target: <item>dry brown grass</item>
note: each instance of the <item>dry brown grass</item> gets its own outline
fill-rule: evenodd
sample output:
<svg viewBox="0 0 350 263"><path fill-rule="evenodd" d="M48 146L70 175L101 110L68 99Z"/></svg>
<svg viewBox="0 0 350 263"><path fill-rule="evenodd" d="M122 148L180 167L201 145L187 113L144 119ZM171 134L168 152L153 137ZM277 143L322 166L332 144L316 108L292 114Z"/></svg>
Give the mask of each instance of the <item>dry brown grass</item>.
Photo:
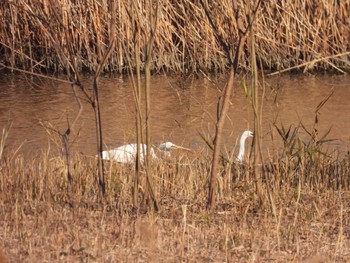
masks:
<svg viewBox="0 0 350 263"><path fill-rule="evenodd" d="M61 70L58 56L63 56L55 53L52 39L59 39L67 58L67 43L73 47L73 52L79 69L96 70L96 66L106 51L110 38L111 6L105 1L80 0L76 1L23 0L13 1L5 0L0 3L0 10L2 22L0 29L0 53L8 66L39 70L48 69ZM284 1L263 1L257 15L256 26L256 53L264 68L279 70L307 62L316 62L307 64L305 69L350 69L349 61L350 25L349 18L350 0L321 0L299 0L292 2ZM153 71L165 69L183 72L202 70L221 71L227 68L227 59L215 37L199 1L167 1L159 1L159 19L156 32L151 66ZM149 1L132 1L136 4L131 5L129 1L116 1L116 43L113 55L104 68L105 71L127 72L128 58L132 58L132 67L136 65L134 58L134 30L138 25L144 33L140 35L140 43L147 42L150 30L148 15ZM208 4L220 34L227 43L237 43L238 30L234 20L235 15L231 1L223 0ZM241 68L250 67L249 36L241 63ZM245 10L245 1L238 2L241 14L246 24L249 10ZM139 18L134 25L130 16L132 8ZM142 44L140 52L141 61L144 61L146 49ZM342 57L329 57L344 53ZM318 60L324 57L330 58L323 60Z"/></svg>
<svg viewBox="0 0 350 263"><path fill-rule="evenodd" d="M231 163L228 157L223 159L218 180L218 208L211 213L207 212L206 205L209 179L210 159L203 148L190 155L181 155L153 164L151 168L155 193L159 202L160 212L146 211L148 199L145 193L145 174L141 173L139 210L132 208L133 167L112 163L106 164L106 199L102 202L97 200L96 164L94 159L76 155L74 159L73 182L68 185L63 158L44 153L40 158L31 160L20 156L13 157L7 150L1 159L0 172L1 197L0 202L0 240L11 262L153 262L269 262L302 261L320 255L322 259L314 262L346 262L350 260L350 162L348 156L340 159L319 154L315 150L311 156L309 144L298 149L298 155L285 155L275 161L262 176L263 199L262 203L256 193L252 169Z"/></svg>

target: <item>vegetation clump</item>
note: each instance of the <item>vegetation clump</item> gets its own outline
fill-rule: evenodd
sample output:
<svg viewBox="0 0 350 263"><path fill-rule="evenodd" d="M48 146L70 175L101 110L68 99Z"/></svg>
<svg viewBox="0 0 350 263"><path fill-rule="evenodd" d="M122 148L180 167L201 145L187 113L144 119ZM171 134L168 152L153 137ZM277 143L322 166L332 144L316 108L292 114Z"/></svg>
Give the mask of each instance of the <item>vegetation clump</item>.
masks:
<svg viewBox="0 0 350 263"><path fill-rule="evenodd" d="M146 43L152 30L152 25L148 24L152 1L118 1L113 5L106 1L92 1L88 0L70 1L27 0L11 1L6 0L0 3L0 10L2 21L0 29L0 53L6 66L35 70L61 70L59 61L64 59L68 52L72 52L79 70L95 71L109 46L111 35L115 32L115 44L113 48L113 54L104 67L105 72L127 72L130 59L132 68L138 67L134 49L139 48L139 58L143 62L139 65L143 68L147 55ZM291 1L262 1L256 15L255 36L256 55L260 62L259 67L264 69L281 70L302 64L308 69L334 70L338 71L349 70L350 28L349 15L350 1L325 0ZM151 71L169 70L179 72L200 71L224 71L229 67L226 56L214 35L218 33L228 43L238 43L241 27L249 24L249 10L245 1L237 1L237 6L232 6L231 1L217 1L208 3L211 17L215 18L216 32L208 22L200 1L176 1L167 0L157 2L157 27L154 37L154 49L151 60ZM241 68L251 68L249 38L247 37L241 61ZM62 53L55 52L57 45L62 45ZM240 25L236 23L237 17L241 18ZM112 24L117 28L112 31Z"/></svg>
<svg viewBox="0 0 350 263"><path fill-rule="evenodd" d="M110 262L143 260L150 261L243 261L300 261L317 255L324 262L349 262L350 206L350 160L348 156L339 157L323 152L322 142L318 141L319 148L310 149L311 144L301 142L294 131L279 129L286 145L284 152L277 158L268 160L258 169L261 174L263 196L257 196L254 170L251 163L241 164L234 163L227 155L219 167L217 206L214 211L208 212L206 206L211 160L200 148L194 153L186 156L180 155L152 162L149 172L152 177L154 192L158 200L158 212L148 211L147 204L150 200L146 192L146 173L140 172L139 208L133 206L132 194L134 166L110 162L105 166L106 194L104 200L99 200L96 178L96 160L78 154L73 158L72 181L67 180L65 160L52 154L44 154L33 161L5 150L0 161L0 185L1 189L0 208L0 238L4 251L10 260L25 262L43 261L58 262L88 261L93 262Z"/></svg>

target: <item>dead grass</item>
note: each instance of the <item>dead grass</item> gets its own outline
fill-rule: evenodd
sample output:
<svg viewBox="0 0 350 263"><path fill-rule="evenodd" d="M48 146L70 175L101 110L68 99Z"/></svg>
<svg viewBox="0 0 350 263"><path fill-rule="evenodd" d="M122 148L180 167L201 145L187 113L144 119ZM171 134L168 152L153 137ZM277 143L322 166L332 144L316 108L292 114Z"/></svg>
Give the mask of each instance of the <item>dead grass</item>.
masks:
<svg viewBox="0 0 350 263"><path fill-rule="evenodd" d="M349 158L337 159L320 155L317 162L314 153L311 166L309 156L303 155L303 165L299 165L292 156L286 168L285 157L274 161L280 165L271 166L262 177L264 200L260 201L256 193L252 169L223 161L218 180L218 208L212 213L208 213L206 207L209 178L210 160L206 154L180 155L152 165L151 172L160 209L158 213L145 210L148 201L144 192L145 174L141 174L139 202L140 208L132 208L133 167L112 163L106 164L106 199L102 202L97 200L98 190L95 160L77 154L74 158L73 182L69 185L66 177L64 160L47 154L37 159L30 160L20 156L14 157L6 150L1 159L0 242L10 262L137 262L283 262L287 261L324 262L346 262L350 260L350 187ZM319 255L320 261L306 261ZM340 167L335 173L331 165Z"/></svg>
<svg viewBox="0 0 350 263"><path fill-rule="evenodd" d="M62 70L59 57L69 57L67 43L71 46L78 69L94 71L106 50L110 39L111 12L117 13L116 22L116 42L113 55L103 69L107 72L127 72L128 58L132 58L131 65L135 69L134 48L135 35L138 27L145 33L140 36L140 61L144 61L146 51L144 45L147 41L151 27L148 23L149 2L135 1L133 6L127 1L117 1L114 11L108 1L92 1L88 0L70 1L27 0L11 1L1 1L0 10L3 25L0 29L0 52L7 66L36 70ZM305 63L304 70L330 69L338 71L350 68L349 59L350 27L349 20L350 1L322 0L298 0L293 2L285 1L263 1L256 18L256 53L262 68L280 70ZM224 71L227 67L227 59L215 37L199 1L167 1L159 1L159 15L156 34L154 38L154 50L151 61L151 71L158 71L163 69L181 72L205 70L212 71ZM220 34L226 43L237 43L238 35L238 27L235 23L235 12L231 2L222 0L210 3L209 9ZM250 68L250 49L248 36L241 62L241 69ZM246 1L238 1L239 13L246 26L249 12L246 7ZM54 42L61 44L63 54L56 54ZM138 19L132 23L131 10L137 14ZM140 68L144 68L143 62Z"/></svg>

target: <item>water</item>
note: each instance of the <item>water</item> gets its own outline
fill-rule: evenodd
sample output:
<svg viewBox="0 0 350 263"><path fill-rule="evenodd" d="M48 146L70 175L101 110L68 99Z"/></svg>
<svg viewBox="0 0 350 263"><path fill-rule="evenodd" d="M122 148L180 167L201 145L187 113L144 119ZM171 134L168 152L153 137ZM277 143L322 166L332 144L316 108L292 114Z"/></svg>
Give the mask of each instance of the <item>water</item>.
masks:
<svg viewBox="0 0 350 263"><path fill-rule="evenodd" d="M338 139L327 144L329 148L345 152L349 144L350 76L329 76L284 75L265 79L265 86L259 90L263 107L262 126L264 138L263 149L266 154L277 152L281 146L281 141L276 131L272 129L274 123L280 127L298 126L300 122L311 131L315 118L315 110L319 103L334 89L334 93L319 113L318 131L321 136L331 129L328 139ZM8 149L15 150L19 148L18 154L36 156L49 147L55 148L56 131L63 133L70 123L74 120L79 108L70 85L54 81L28 77L24 75L2 75L0 77L0 128L5 128L12 124L6 144ZM217 99L226 82L226 76L203 77L199 78L190 77L185 80L178 77L159 75L152 77L151 104L151 130L153 142L171 141L178 144L195 149L202 149L205 144L200 135L208 136L214 134L215 126ZM111 78L100 79L100 97L104 142L107 147L116 147L126 143L135 143L135 107L130 78L125 77ZM253 129L253 111L244 91L242 81L236 81L232 102L226 123L223 137L224 151L237 151L236 143L241 133L247 129ZM84 110L70 138L75 141L72 149L91 156L96 154L96 136L93 112L82 92L78 91L78 95L83 100ZM89 90L92 86L92 77L86 76L82 82ZM301 132L300 136L306 140L309 138L306 132Z"/></svg>

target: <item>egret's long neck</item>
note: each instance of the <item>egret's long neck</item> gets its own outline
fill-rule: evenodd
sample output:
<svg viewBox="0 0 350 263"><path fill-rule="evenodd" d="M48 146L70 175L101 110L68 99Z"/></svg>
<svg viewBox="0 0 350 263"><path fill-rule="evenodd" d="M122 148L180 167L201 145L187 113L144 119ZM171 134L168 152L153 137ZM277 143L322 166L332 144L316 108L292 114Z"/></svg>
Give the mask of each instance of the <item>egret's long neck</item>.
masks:
<svg viewBox="0 0 350 263"><path fill-rule="evenodd" d="M237 157L237 161L240 162L244 161L243 160L245 149L245 142L246 138L245 136L241 136L240 140L240 144L239 153Z"/></svg>

